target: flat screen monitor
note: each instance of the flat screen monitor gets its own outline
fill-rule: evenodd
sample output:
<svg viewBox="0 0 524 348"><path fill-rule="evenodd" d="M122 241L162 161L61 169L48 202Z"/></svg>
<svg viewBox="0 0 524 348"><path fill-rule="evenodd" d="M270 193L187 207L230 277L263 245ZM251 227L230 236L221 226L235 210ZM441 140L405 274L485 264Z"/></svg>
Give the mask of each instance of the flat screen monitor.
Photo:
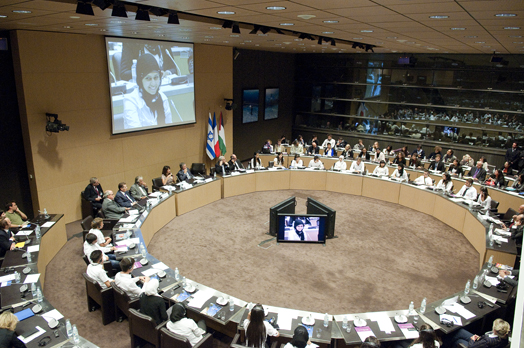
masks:
<svg viewBox="0 0 524 348"><path fill-rule="evenodd" d="M117 134L195 123L194 69L193 44L124 38L106 37L106 45L112 116L112 134Z"/></svg>
<svg viewBox="0 0 524 348"><path fill-rule="evenodd" d="M336 210L335 210L312 198L308 197L306 202L307 208L307 214L324 214L327 216L325 229L326 233L326 238L330 239L335 237L334 229L335 231Z"/></svg>
<svg viewBox="0 0 524 348"><path fill-rule="evenodd" d="M325 243L326 237L325 232L325 228L327 216L326 215L296 214L278 214L278 227L277 242L284 242L309 243Z"/></svg>
<svg viewBox="0 0 524 348"><path fill-rule="evenodd" d="M296 197L293 196L285 200L270 208L269 227L269 234L273 236L277 236L278 226L278 213L294 214L295 212L296 201Z"/></svg>

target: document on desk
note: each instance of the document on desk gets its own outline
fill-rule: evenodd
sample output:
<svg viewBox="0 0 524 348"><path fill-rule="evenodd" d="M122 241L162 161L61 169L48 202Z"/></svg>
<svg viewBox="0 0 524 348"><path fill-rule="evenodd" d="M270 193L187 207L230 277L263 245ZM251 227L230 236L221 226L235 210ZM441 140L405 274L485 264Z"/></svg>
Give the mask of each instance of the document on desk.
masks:
<svg viewBox="0 0 524 348"><path fill-rule="evenodd" d="M496 278L498 277L485 276L485 280L489 281L490 282L492 286L496 286L501 282Z"/></svg>
<svg viewBox="0 0 524 348"><path fill-rule="evenodd" d="M457 303L455 306L457 308L456 313L460 315L466 319L467 320L471 319L471 318L475 317L475 314L470 311L463 306Z"/></svg>
<svg viewBox="0 0 524 348"><path fill-rule="evenodd" d="M159 269L151 268L148 269L142 272L143 275L146 276L150 277L160 271Z"/></svg>
<svg viewBox="0 0 524 348"><path fill-rule="evenodd" d="M49 322L53 319L58 320L62 319L64 317L58 310L54 309L41 315L47 322Z"/></svg>
<svg viewBox="0 0 524 348"><path fill-rule="evenodd" d="M286 309L279 309L278 314L278 324L280 329L283 330L287 330L291 331L292 329L292 320L297 318L298 316L296 312L297 311Z"/></svg>
<svg viewBox="0 0 524 348"><path fill-rule="evenodd" d="M116 242L116 246L128 246L133 243L135 244L139 244L140 243L140 239L138 238L129 238L131 239L127 239Z"/></svg>
<svg viewBox="0 0 524 348"><path fill-rule="evenodd" d="M0 282L5 282L16 279L14 274L10 274L10 275L1 276L0 278Z"/></svg>
<svg viewBox="0 0 524 348"><path fill-rule="evenodd" d="M48 228L54 225L56 223L53 221L49 221L45 223L40 227L44 228Z"/></svg>
<svg viewBox="0 0 524 348"><path fill-rule="evenodd" d="M370 315L369 319L372 321L376 321L378 325L380 330L388 334L395 331L393 324L390 317L387 314L383 313L378 313Z"/></svg>
<svg viewBox="0 0 524 348"><path fill-rule="evenodd" d="M32 246L28 246L27 248L27 252L32 252L30 253L37 252L39 251L39 245L36 245Z"/></svg>
<svg viewBox="0 0 524 348"><path fill-rule="evenodd" d="M131 209L127 211L129 215L133 216L133 215L135 216L139 214L139 211L136 209Z"/></svg>
<svg viewBox="0 0 524 348"><path fill-rule="evenodd" d="M38 326L37 326L34 328L38 330L38 332L26 338L25 338L22 336L18 336L17 338L25 344L29 343L30 342L36 338L46 333L46 330Z"/></svg>
<svg viewBox="0 0 524 348"><path fill-rule="evenodd" d="M454 198L450 198L451 201L458 203L464 202L465 200L464 198L460 197L456 197Z"/></svg>
<svg viewBox="0 0 524 348"><path fill-rule="evenodd" d="M412 323L406 323L404 324L398 324L399 328L407 340L408 339L415 339L419 337L419 333Z"/></svg>
<svg viewBox="0 0 524 348"><path fill-rule="evenodd" d="M160 270L165 270L169 268L167 265L162 262L159 262L151 266L154 268Z"/></svg>
<svg viewBox="0 0 524 348"><path fill-rule="evenodd" d="M511 232L503 230L504 229L498 229L498 228L494 230L495 233L500 235L503 236L509 236L507 237L511 236Z"/></svg>
<svg viewBox="0 0 524 348"><path fill-rule="evenodd" d="M508 243L508 239L503 237L504 236L501 236L493 235L493 240L495 241L499 241L503 243Z"/></svg>
<svg viewBox="0 0 524 348"><path fill-rule="evenodd" d="M20 230L19 232L14 235L17 236L25 236L29 235L34 231L32 230Z"/></svg>
<svg viewBox="0 0 524 348"><path fill-rule="evenodd" d="M136 218L136 215L130 215L130 216L123 218L122 218L117 222L122 223L129 223L133 222Z"/></svg>
<svg viewBox="0 0 524 348"><path fill-rule="evenodd" d="M38 274L33 274L27 275L26 280L25 278L24 284L32 283L36 283L38 280L40 276L39 272Z"/></svg>
<svg viewBox="0 0 524 348"><path fill-rule="evenodd" d="M362 342L364 342L366 338L371 336L375 336L375 335L369 326L365 326L363 327L359 327L355 328L355 330L357 333Z"/></svg>
<svg viewBox="0 0 524 348"><path fill-rule="evenodd" d="M206 301L207 301L213 296L213 292L210 290L199 290L194 296L193 294L193 298L189 301L188 306L196 308L202 308L202 307Z"/></svg>

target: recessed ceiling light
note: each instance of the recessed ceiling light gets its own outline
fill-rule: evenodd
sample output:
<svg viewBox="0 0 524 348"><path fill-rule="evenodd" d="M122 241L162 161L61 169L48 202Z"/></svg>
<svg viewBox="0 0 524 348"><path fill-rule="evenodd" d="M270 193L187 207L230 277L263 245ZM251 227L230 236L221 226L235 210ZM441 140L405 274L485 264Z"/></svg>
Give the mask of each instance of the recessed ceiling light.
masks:
<svg viewBox="0 0 524 348"><path fill-rule="evenodd" d="M287 45L291 44L291 42L282 42Z"/></svg>
<svg viewBox="0 0 524 348"><path fill-rule="evenodd" d="M135 31L133 32L130 33L137 35L135 34L137 34L139 33Z"/></svg>
<svg viewBox="0 0 524 348"><path fill-rule="evenodd" d="M98 26L98 24L96 23L86 23L85 26Z"/></svg>
<svg viewBox="0 0 524 348"><path fill-rule="evenodd" d="M14 10L11 12L19 14L29 14L33 12L26 10Z"/></svg>
<svg viewBox="0 0 524 348"><path fill-rule="evenodd" d="M251 41L253 40L244 40L244 42L249 43L253 42Z"/></svg>
<svg viewBox="0 0 524 348"><path fill-rule="evenodd" d="M223 15L233 15L237 13L233 11L232 11L219 11L216 13Z"/></svg>
<svg viewBox="0 0 524 348"><path fill-rule="evenodd" d="M384 42L378 41L376 42L375 43L375 44L380 45L384 44Z"/></svg>
<svg viewBox="0 0 524 348"><path fill-rule="evenodd" d="M6 18L9 16L4 15L0 15L0 18Z"/></svg>
<svg viewBox="0 0 524 348"><path fill-rule="evenodd" d="M98 29L102 32L106 32L108 30L104 29Z"/></svg>
<svg viewBox="0 0 524 348"><path fill-rule="evenodd" d="M453 27L455 28L450 28L450 30L462 31L467 29L466 28L458 27Z"/></svg>
<svg viewBox="0 0 524 348"><path fill-rule="evenodd" d="M450 17L447 15L432 15L434 16L429 16L430 19L445 19Z"/></svg>
<svg viewBox="0 0 524 348"><path fill-rule="evenodd" d="M495 15L497 17L515 17L518 15L511 13L500 13Z"/></svg>
<svg viewBox="0 0 524 348"><path fill-rule="evenodd" d="M415 44L415 42L406 42L406 44Z"/></svg>
<svg viewBox="0 0 524 348"><path fill-rule="evenodd" d="M280 23L280 26L292 26L295 24L293 23Z"/></svg>
<svg viewBox="0 0 524 348"><path fill-rule="evenodd" d="M181 37L181 39L185 40L189 40L191 38L187 37Z"/></svg>
<svg viewBox="0 0 524 348"><path fill-rule="evenodd" d="M223 43L229 43L229 41L223 41Z"/></svg>
<svg viewBox="0 0 524 348"><path fill-rule="evenodd" d="M365 33L372 33L373 31L374 30L369 30L365 29L367 30L360 30L360 32Z"/></svg>
<svg viewBox="0 0 524 348"><path fill-rule="evenodd" d="M223 28L219 27L211 27L208 29L215 30L219 30Z"/></svg>
<svg viewBox="0 0 524 348"><path fill-rule="evenodd" d="M274 45L276 46L281 46L283 44L278 43L276 44Z"/></svg>
<svg viewBox="0 0 524 348"><path fill-rule="evenodd" d="M308 20L309 19L317 17L314 15L309 15L305 14L307 15L298 15L296 16L302 19Z"/></svg>
<svg viewBox="0 0 524 348"><path fill-rule="evenodd" d="M356 38L352 38L352 40L361 40L364 38L358 37L354 37Z"/></svg>
<svg viewBox="0 0 524 348"><path fill-rule="evenodd" d="M523 44L524 42L513 42L513 44Z"/></svg>
<svg viewBox="0 0 524 348"><path fill-rule="evenodd" d="M121 24L125 22L118 20L117 20L112 20L109 22L116 24Z"/></svg>
<svg viewBox="0 0 524 348"><path fill-rule="evenodd" d="M258 33L260 34L256 34L259 36L268 36L268 34Z"/></svg>
<svg viewBox="0 0 524 348"><path fill-rule="evenodd" d="M268 10L272 10L276 11L285 10L286 8L287 7L279 6L269 6L265 8Z"/></svg>
<svg viewBox="0 0 524 348"><path fill-rule="evenodd" d="M486 42L480 41L474 43L478 44L483 44Z"/></svg>
<svg viewBox="0 0 524 348"><path fill-rule="evenodd" d="M471 36L464 36L464 38L476 38L479 36L473 35Z"/></svg>
<svg viewBox="0 0 524 348"><path fill-rule="evenodd" d="M259 44L255 44L255 46L261 46Z"/></svg>
<svg viewBox="0 0 524 348"><path fill-rule="evenodd" d="M339 21L337 20L324 20L323 23L333 24L335 23L339 23Z"/></svg>
<svg viewBox="0 0 524 348"><path fill-rule="evenodd" d="M74 19L78 19L81 17L77 16L71 16L69 18Z"/></svg>
<svg viewBox="0 0 524 348"><path fill-rule="evenodd" d="M165 34L160 34L157 36L161 37L165 37Z"/></svg>
<svg viewBox="0 0 524 348"><path fill-rule="evenodd" d="M505 30L519 30L522 28L520 27L504 27Z"/></svg>
<svg viewBox="0 0 524 348"><path fill-rule="evenodd" d="M63 26L64 29L69 29L72 27L70 26Z"/></svg>
<svg viewBox="0 0 524 348"><path fill-rule="evenodd" d="M306 45L304 43L299 43L298 45L302 46Z"/></svg>
<svg viewBox="0 0 524 348"><path fill-rule="evenodd" d="M507 37L514 38L522 38L522 36L520 35L511 35L513 36L509 36Z"/></svg>
<svg viewBox="0 0 524 348"><path fill-rule="evenodd" d="M211 41L208 39L204 39L204 41Z"/></svg>
<svg viewBox="0 0 524 348"><path fill-rule="evenodd" d="M238 37L240 36L236 34L232 34L232 35L229 36L231 37Z"/></svg>
<svg viewBox="0 0 524 348"><path fill-rule="evenodd" d="M205 36L205 38L215 38L212 36Z"/></svg>
<svg viewBox="0 0 524 348"><path fill-rule="evenodd" d="M184 32L191 32L192 30L193 29L186 28L182 28L177 31Z"/></svg>
<svg viewBox="0 0 524 348"><path fill-rule="evenodd" d="M241 42L240 45L245 45L245 43L243 42Z"/></svg>
<svg viewBox="0 0 524 348"><path fill-rule="evenodd" d="M489 48L492 46L487 45L485 46L481 46L484 48Z"/></svg>
<svg viewBox="0 0 524 348"><path fill-rule="evenodd" d="M386 37L386 39L397 39L397 37L393 36L389 36L391 37Z"/></svg>
<svg viewBox="0 0 524 348"><path fill-rule="evenodd" d="M322 32L322 34L332 34L335 32L331 32L327 31L326 32Z"/></svg>

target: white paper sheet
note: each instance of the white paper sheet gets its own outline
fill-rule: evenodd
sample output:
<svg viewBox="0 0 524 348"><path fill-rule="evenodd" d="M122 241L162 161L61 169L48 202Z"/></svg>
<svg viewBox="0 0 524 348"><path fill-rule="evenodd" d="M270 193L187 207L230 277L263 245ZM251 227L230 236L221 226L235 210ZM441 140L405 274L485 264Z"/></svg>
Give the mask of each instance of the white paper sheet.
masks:
<svg viewBox="0 0 524 348"><path fill-rule="evenodd" d="M489 281L490 282L492 286L497 286L500 282L496 277L486 276L485 275L485 280Z"/></svg>
<svg viewBox="0 0 524 348"><path fill-rule="evenodd" d="M201 290L192 296L194 297L189 301L188 306L196 308L202 308L203 304L210 299L213 295L214 294L210 291Z"/></svg>
<svg viewBox="0 0 524 348"><path fill-rule="evenodd" d="M497 241L495 240L497 240L501 242L506 243L508 242L508 239L502 236L493 235L493 240Z"/></svg>
<svg viewBox="0 0 524 348"><path fill-rule="evenodd" d="M12 282L11 281L7 281L5 282L0 282L0 287L5 287L10 286Z"/></svg>
<svg viewBox="0 0 524 348"><path fill-rule="evenodd" d="M470 311L463 306L457 303L455 306L457 308L456 313L460 315L466 319L467 320L471 319L471 318L475 317L475 314Z"/></svg>
<svg viewBox="0 0 524 348"><path fill-rule="evenodd" d="M42 315L43 318L48 322L52 319L60 320L61 319L64 317L58 310L54 309L50 311L43 314Z"/></svg>
<svg viewBox="0 0 524 348"><path fill-rule="evenodd" d="M45 223L40 227L44 228L48 228L54 225L56 223L52 221L49 221Z"/></svg>
<svg viewBox="0 0 524 348"><path fill-rule="evenodd" d="M27 275L26 280L25 278L24 284L31 283L36 283L38 280L40 276L39 272L38 274L33 274Z"/></svg>
<svg viewBox="0 0 524 348"><path fill-rule="evenodd" d="M0 282L5 282L10 280L14 280L15 278L14 274L10 274L10 275L1 276L0 278Z"/></svg>
<svg viewBox="0 0 524 348"><path fill-rule="evenodd" d="M136 216L131 215L128 217L122 218L118 221L121 223L129 223L135 220L136 218Z"/></svg>
<svg viewBox="0 0 524 348"><path fill-rule="evenodd" d="M30 342L36 338L46 333L46 330L45 330L38 326L34 327L38 330L40 331L36 333L26 338L25 338L22 336L18 336L18 339L24 343L25 344L26 344Z"/></svg>
<svg viewBox="0 0 524 348"><path fill-rule="evenodd" d="M27 247L27 251L32 253L34 252L38 252L39 250L39 245L35 245L33 246L29 246Z"/></svg>
<svg viewBox="0 0 524 348"><path fill-rule="evenodd" d="M291 330L292 323L292 319L297 318L295 317L293 311L289 310L280 310L278 314L278 324L280 329L283 330Z"/></svg>
<svg viewBox="0 0 524 348"><path fill-rule="evenodd" d="M32 230L20 230L19 232L14 235L16 236L20 236L29 235L34 231Z"/></svg>
<svg viewBox="0 0 524 348"><path fill-rule="evenodd" d="M371 336L375 336L375 335L371 329L372 328L366 327L355 328L356 331L358 335L362 342L364 342L366 338Z"/></svg>
<svg viewBox="0 0 524 348"><path fill-rule="evenodd" d="M147 196L151 197L156 198L160 196L161 194L162 193L158 191L156 192L151 193Z"/></svg>
<svg viewBox="0 0 524 348"><path fill-rule="evenodd" d="M142 272L143 275L146 276L150 277L154 274L155 274L160 271L159 269L151 268L148 269Z"/></svg>
<svg viewBox="0 0 524 348"><path fill-rule="evenodd" d="M135 209L130 209L129 211L128 209L128 214L132 216L135 216L139 214L139 211Z"/></svg>
<svg viewBox="0 0 524 348"><path fill-rule="evenodd" d="M132 243L137 244L141 243L139 238L131 238L129 239L124 240L114 243L118 246L124 245L127 246Z"/></svg>
<svg viewBox="0 0 524 348"><path fill-rule="evenodd" d="M157 263L153 265L152 264L152 268L154 268L160 270L165 270L169 268L169 267L162 262L159 262Z"/></svg>
<svg viewBox="0 0 524 348"><path fill-rule="evenodd" d="M415 339L419 337L419 332L413 327L412 323L410 328L400 328L401 332L402 332L406 339Z"/></svg>
<svg viewBox="0 0 524 348"><path fill-rule="evenodd" d="M376 321L378 325L380 330L388 334L395 331L393 324L390 318L384 313L380 313L382 314L376 314L371 316L369 320Z"/></svg>

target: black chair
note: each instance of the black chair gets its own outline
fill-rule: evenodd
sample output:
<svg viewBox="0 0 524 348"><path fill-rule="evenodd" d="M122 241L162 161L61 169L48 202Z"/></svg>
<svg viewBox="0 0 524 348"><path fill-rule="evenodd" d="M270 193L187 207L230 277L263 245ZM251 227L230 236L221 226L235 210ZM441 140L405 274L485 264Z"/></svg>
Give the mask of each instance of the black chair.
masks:
<svg viewBox="0 0 524 348"><path fill-rule="evenodd" d="M181 348L213 348L213 336L209 333L204 335L202 339L196 344L192 346L186 337L176 334L164 327L160 329L160 348L170 348L174 347Z"/></svg>
<svg viewBox="0 0 524 348"><path fill-rule="evenodd" d="M200 174L201 175L206 175L206 167L205 163L192 163L191 168L190 170L192 174L196 175Z"/></svg>
<svg viewBox="0 0 524 348"><path fill-rule="evenodd" d="M496 213L498 210L499 202L492 199L491 202L491 204L490 211Z"/></svg>
<svg viewBox="0 0 524 348"><path fill-rule="evenodd" d="M160 348L160 328L165 325L165 322L157 325L151 317L140 313L137 309L130 308L128 317L129 323L129 331L131 339L131 347L139 347L144 341L151 344L156 348ZM172 347L176 347L174 344Z"/></svg>
<svg viewBox="0 0 524 348"><path fill-rule="evenodd" d="M130 309L138 310L140 307L139 299L135 298L131 299L120 287L113 283L112 287L114 291L114 301L116 316L118 322L122 322L124 317L129 317L130 313ZM131 347L135 347L134 345Z"/></svg>
<svg viewBox="0 0 524 348"><path fill-rule="evenodd" d="M104 269L109 277L113 278L115 274L110 261L105 261L103 264ZM91 263L90 262L89 258L85 255L82 256L84 257L82 257L87 266Z"/></svg>
<svg viewBox="0 0 524 348"><path fill-rule="evenodd" d="M272 168L274 166L274 162L272 161L268 161L268 168Z"/></svg>
<svg viewBox="0 0 524 348"><path fill-rule="evenodd" d="M93 216L89 215L81 221L81 225L83 229L89 231L91 228L91 223L93 220Z"/></svg>
<svg viewBox="0 0 524 348"><path fill-rule="evenodd" d="M504 222L507 222L511 221L513 216L516 215L517 215L517 211L511 208L508 208L507 212L504 214L496 214L498 215L500 220Z"/></svg>
<svg viewBox="0 0 524 348"><path fill-rule="evenodd" d="M211 167L210 170L210 176L212 176L213 177L215 173L215 171L216 171L214 167Z"/></svg>
<svg viewBox="0 0 524 348"><path fill-rule="evenodd" d="M116 317L115 314L115 307L113 301L114 297L113 294L113 290L111 287L102 289L98 282L85 273L82 273L85 279L88 310L91 312L100 307L102 314L102 322L104 326L114 321Z"/></svg>
<svg viewBox="0 0 524 348"><path fill-rule="evenodd" d="M83 219L89 216L92 216L94 207L92 205L90 201L86 200L84 195L84 191L82 191L81 194L81 209L82 217Z"/></svg>
<svg viewBox="0 0 524 348"><path fill-rule="evenodd" d="M163 185L162 179L161 177L157 177L152 179L152 186L153 192L157 191L161 190L160 189Z"/></svg>

